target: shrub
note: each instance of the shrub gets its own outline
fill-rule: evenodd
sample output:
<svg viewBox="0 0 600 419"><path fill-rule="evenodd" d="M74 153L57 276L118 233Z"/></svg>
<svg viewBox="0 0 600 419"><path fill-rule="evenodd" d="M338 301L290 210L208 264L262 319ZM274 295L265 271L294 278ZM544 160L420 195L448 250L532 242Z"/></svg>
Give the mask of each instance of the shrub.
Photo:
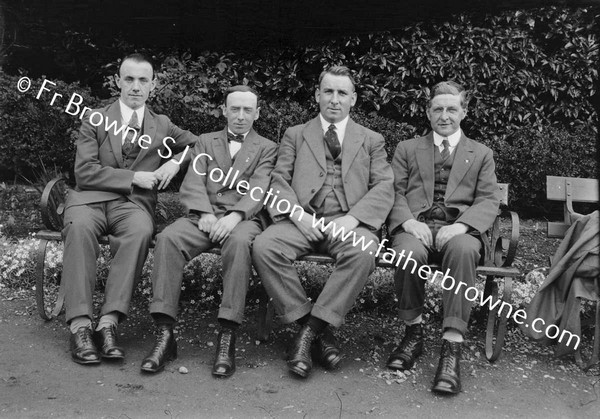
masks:
<svg viewBox="0 0 600 419"><path fill-rule="evenodd" d="M46 91L41 94L40 99L35 99L44 79L34 79L28 92L20 93L17 89L18 77L8 75L0 71L0 141L0 168L6 168L18 174L28 176L53 167L66 171L71 169L74 160L75 148L74 143L81 121L75 116L65 113L65 108L73 92L81 95L86 106L93 107L98 101L89 96L88 92L77 83L69 84L53 79L57 86L46 85L50 92ZM54 104L50 105L54 92L62 94L62 98L58 98Z"/></svg>
<svg viewBox="0 0 600 419"><path fill-rule="evenodd" d="M510 183L511 207L534 209L538 216L547 212L548 208L546 198L546 175L582 177L596 177L598 172L598 164L596 148L596 134L591 128L584 126L579 126L571 128L547 126L540 129L529 127L523 129L510 136L507 141L498 143L496 147L496 157L498 179Z"/></svg>

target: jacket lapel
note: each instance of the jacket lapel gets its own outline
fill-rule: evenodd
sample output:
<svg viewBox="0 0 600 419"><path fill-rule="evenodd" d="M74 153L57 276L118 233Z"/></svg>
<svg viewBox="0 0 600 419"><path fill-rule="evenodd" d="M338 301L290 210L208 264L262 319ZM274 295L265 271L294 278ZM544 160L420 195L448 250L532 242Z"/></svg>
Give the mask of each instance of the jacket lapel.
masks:
<svg viewBox="0 0 600 419"><path fill-rule="evenodd" d="M229 150L229 147L227 139L227 127L214 137L212 143L214 156L213 156L217 163L219 168L226 173L232 166L232 162Z"/></svg>
<svg viewBox="0 0 600 419"><path fill-rule="evenodd" d="M150 137L151 144L149 144L145 141L140 143L139 136L136 140L137 143L145 146L141 147L137 157L132 166L141 161L142 161L144 157L152 146L152 144L155 140L155 136L157 131L157 125L156 120L151 112L149 110L147 105L144 112L144 118L142 124L142 135L146 135Z"/></svg>
<svg viewBox="0 0 600 419"><path fill-rule="evenodd" d="M303 133L304 140L305 140L314 155L316 160L321 167L326 170L326 162L324 140L324 136L319 116L309 122Z"/></svg>
<svg viewBox="0 0 600 419"><path fill-rule="evenodd" d="M474 150L470 139L468 139L463 133L459 142L455 150L455 155L448 181L445 197L447 199L451 196L461 182L473 163L474 157Z"/></svg>
<svg viewBox="0 0 600 419"><path fill-rule="evenodd" d="M240 149L236 155L235 160L232 167L232 173L235 174L237 169L240 174L244 173L247 168L253 160L259 148L259 138L255 131L251 129L245 139Z"/></svg>
<svg viewBox="0 0 600 419"><path fill-rule="evenodd" d="M353 161L364 142L364 138L359 132L357 124L351 119L349 119L342 145L342 178L345 178L346 174L351 166Z"/></svg>
<svg viewBox="0 0 600 419"><path fill-rule="evenodd" d="M116 160L119 167L123 168L122 147L122 133L115 135L115 130L109 128L108 133L111 148ZM119 99L111 105L107 111L106 116L109 125L115 120L117 129L121 126L122 121L122 117L120 112Z"/></svg>
<svg viewBox="0 0 600 419"><path fill-rule="evenodd" d="M434 179L434 150L433 133L431 132L420 140L415 151L416 159L422 183L423 183L426 197L429 205L433 205Z"/></svg>

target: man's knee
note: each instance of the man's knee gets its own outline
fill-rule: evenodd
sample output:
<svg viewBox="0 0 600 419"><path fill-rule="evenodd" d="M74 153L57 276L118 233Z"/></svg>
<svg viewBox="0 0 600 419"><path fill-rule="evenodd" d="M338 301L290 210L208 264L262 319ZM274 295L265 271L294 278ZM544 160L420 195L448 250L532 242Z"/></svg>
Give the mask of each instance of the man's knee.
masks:
<svg viewBox="0 0 600 419"><path fill-rule="evenodd" d="M428 256L427 250L421 241L408 233L402 233L394 235L392 242L392 249L396 254L396 258L408 258L413 259L422 264L427 262Z"/></svg>
<svg viewBox="0 0 600 419"><path fill-rule="evenodd" d="M481 249L481 242L476 237L466 234L462 234L456 236L449 240L446 246L445 254L453 258L479 258Z"/></svg>

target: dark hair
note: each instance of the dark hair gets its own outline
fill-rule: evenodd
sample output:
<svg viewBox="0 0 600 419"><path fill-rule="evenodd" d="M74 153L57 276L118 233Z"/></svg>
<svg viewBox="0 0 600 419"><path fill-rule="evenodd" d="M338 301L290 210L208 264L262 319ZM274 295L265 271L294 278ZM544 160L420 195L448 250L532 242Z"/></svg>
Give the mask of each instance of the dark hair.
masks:
<svg viewBox="0 0 600 419"><path fill-rule="evenodd" d="M330 74L336 76L344 76L349 78L352 84L354 90L356 90L356 85L354 77L352 71L348 67L339 65L335 65L325 70L320 74L318 82L318 86L320 87L322 81L326 74Z"/></svg>
<svg viewBox="0 0 600 419"><path fill-rule="evenodd" d="M153 77L154 78L155 65L151 57L143 53L136 52L134 53L129 54L122 58L119 68L119 72L121 67L126 60L131 60L135 62L140 63L146 62L151 65Z"/></svg>
<svg viewBox="0 0 600 419"><path fill-rule="evenodd" d="M467 91L464 87L455 81L450 80L448 81L443 81L438 83L431 88L429 100L428 102L430 107L433 99L436 96L444 94L458 95L460 96L461 106L465 109L467 109L468 103Z"/></svg>
<svg viewBox="0 0 600 419"><path fill-rule="evenodd" d="M260 98L260 97L257 91L251 87L246 85L236 85L234 86L228 87L225 91L223 97L223 104L227 105L226 104L228 95L235 92L249 92L255 95L257 99L257 108Z"/></svg>

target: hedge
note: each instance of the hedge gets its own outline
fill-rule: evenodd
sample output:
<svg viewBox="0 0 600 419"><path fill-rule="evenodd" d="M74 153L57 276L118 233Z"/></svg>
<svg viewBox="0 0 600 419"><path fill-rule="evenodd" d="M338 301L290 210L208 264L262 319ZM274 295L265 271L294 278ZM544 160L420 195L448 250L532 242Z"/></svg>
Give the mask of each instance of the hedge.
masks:
<svg viewBox="0 0 600 419"><path fill-rule="evenodd" d="M394 33L384 33L334 40L326 44L253 52L246 56L208 52L194 58L190 53L157 54L163 63L157 74L159 85L151 97L150 104L156 111L167 114L175 123L196 133L221 129L224 121L220 114L223 88L231 84L241 83L253 85L261 92L261 114L255 128L262 134L278 142L287 127L310 119L318 112L314 96L315 83L321 70L331 64L344 63L356 71L359 101L353 115L357 121L383 134L390 159L398 142L425 133L429 126L425 113L427 87L443 79L453 78L471 88L472 98L463 128L469 136L494 149L500 181L511 183L511 198L514 209L538 209L545 200L545 174L595 177L597 166L594 143L597 132L596 99L598 44L593 28L595 8L573 9L552 7L524 11L508 11L496 16L458 15L443 21L419 22ZM34 93L20 94L16 89L17 77L0 74L0 167L21 173L55 165L61 169L69 169L73 162L73 138L79 121L59 107L34 98ZM88 107L98 103L81 85L58 82L55 91L81 94ZM113 78L106 78L106 85L114 89ZM114 61L105 66L116 70L118 62ZM33 84L39 86L42 80L34 80Z"/></svg>

